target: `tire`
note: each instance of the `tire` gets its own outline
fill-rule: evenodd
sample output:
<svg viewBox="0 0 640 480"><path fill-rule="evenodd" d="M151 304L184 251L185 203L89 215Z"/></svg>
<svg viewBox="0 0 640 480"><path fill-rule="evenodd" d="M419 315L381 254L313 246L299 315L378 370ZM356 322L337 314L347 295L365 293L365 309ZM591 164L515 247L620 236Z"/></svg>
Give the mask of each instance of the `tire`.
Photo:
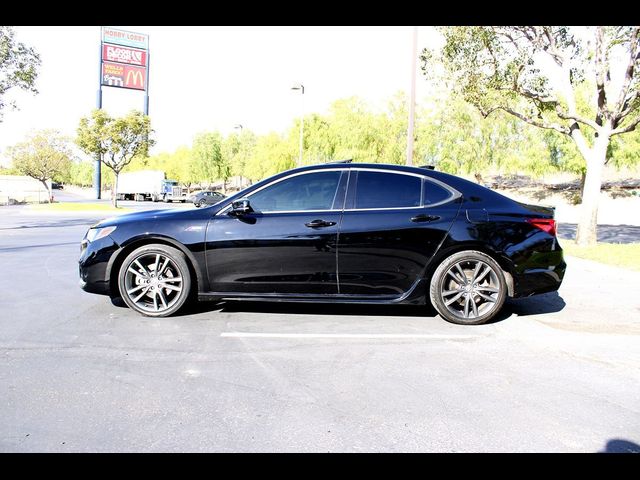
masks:
<svg viewBox="0 0 640 480"><path fill-rule="evenodd" d="M433 305L443 319L452 323L466 325L479 325L485 323L494 317L501 309L505 301L507 293L507 287L502 269L493 258L479 251L468 250L453 254L442 261L433 274L430 284L430 298ZM473 281L477 277L481 281Z"/></svg>
<svg viewBox="0 0 640 480"><path fill-rule="evenodd" d="M194 202L194 206L198 208L200 208L202 205L202 203L200 202Z"/></svg>
<svg viewBox="0 0 640 480"><path fill-rule="evenodd" d="M138 248L129 254L122 263L118 275L118 284L121 297L130 308L146 316L155 317L164 317L172 315L182 308L190 296L191 288L191 276L187 262L183 253L177 249L163 244L149 244ZM160 275L155 274L156 269L160 270Z"/></svg>

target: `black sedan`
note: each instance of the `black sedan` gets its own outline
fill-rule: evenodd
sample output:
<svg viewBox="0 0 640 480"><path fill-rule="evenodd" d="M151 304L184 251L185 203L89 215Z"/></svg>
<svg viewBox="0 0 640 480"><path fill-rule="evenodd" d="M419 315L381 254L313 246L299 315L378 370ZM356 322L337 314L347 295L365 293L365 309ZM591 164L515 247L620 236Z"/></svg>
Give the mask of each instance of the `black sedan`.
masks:
<svg viewBox="0 0 640 480"><path fill-rule="evenodd" d="M214 191L200 191L195 194L188 197L188 201L192 202L196 207L200 207L204 205L213 205L226 198L226 196L218 192Z"/></svg>
<svg viewBox="0 0 640 480"><path fill-rule="evenodd" d="M141 212L104 220L90 228L81 243L80 284L86 291L120 297L133 309L147 316L159 317L173 314L192 298L216 300L241 300L366 303L371 304L425 304L430 301L445 320L461 324L482 324L496 315L507 297L520 297L558 290L567 267L556 234L553 209L519 203L486 188L452 175L423 168L391 165L336 163L295 169L277 174L209 207L187 211L165 210Z"/></svg>

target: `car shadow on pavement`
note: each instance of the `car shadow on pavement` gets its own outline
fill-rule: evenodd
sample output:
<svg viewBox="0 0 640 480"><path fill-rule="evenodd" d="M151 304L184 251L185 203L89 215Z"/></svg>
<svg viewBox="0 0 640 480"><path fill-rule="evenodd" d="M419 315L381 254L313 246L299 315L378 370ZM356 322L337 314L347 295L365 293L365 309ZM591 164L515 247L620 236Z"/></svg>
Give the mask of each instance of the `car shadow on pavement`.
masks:
<svg viewBox="0 0 640 480"><path fill-rule="evenodd" d="M177 315L189 315L216 311L227 312L286 314L319 315L383 316L423 317L427 316L434 317L438 314L432 306L416 305L380 305L325 303L279 302L237 301L226 301L216 302L202 301L189 305Z"/></svg>
<svg viewBox="0 0 640 480"><path fill-rule="evenodd" d="M523 316L543 314L559 312L566 306L566 303L557 291L523 298L507 299L503 311L508 311L510 315L515 314L519 316Z"/></svg>
<svg viewBox="0 0 640 480"><path fill-rule="evenodd" d="M200 314L210 312L229 312L283 314L359 316L416 317L427 317L436 318L438 314L432 305L375 305L357 304L282 302L234 301L227 301L215 302L204 301L191 303L175 316L183 316ZM496 323L506 320L515 314L521 316L542 314L558 312L564 308L566 304L557 292L544 294L520 299L508 299L501 312L488 323Z"/></svg>

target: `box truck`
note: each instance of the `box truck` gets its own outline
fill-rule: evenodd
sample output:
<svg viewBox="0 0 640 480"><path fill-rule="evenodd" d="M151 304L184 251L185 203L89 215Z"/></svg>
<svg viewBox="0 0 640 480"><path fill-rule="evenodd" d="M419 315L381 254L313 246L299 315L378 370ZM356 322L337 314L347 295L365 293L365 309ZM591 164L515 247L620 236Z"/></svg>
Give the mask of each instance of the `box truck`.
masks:
<svg viewBox="0 0 640 480"><path fill-rule="evenodd" d="M187 197L187 193L175 180L165 179L165 172L157 170L144 170L140 171L124 173L119 176L118 187L118 200L130 200L141 201L150 200L154 202L161 201L167 202L176 201L186 202Z"/></svg>

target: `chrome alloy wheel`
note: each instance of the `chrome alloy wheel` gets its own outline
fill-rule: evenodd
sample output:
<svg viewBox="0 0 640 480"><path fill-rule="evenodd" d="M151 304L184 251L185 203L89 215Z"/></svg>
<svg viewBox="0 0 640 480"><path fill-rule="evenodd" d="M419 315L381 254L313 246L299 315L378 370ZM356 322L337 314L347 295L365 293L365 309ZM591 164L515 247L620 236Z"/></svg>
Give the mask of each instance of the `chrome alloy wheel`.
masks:
<svg viewBox="0 0 640 480"><path fill-rule="evenodd" d="M166 311L172 307L179 299L183 289L183 280L177 265L171 258L164 254L152 252L153 253L144 253L134 258L127 267L124 282L126 293L131 302L143 311L155 313Z"/></svg>
<svg viewBox="0 0 640 480"><path fill-rule="evenodd" d="M446 272L440 293L442 301L447 309L452 315L464 319L474 319L492 312L496 307L500 294L500 283L497 275L491 266L481 260L463 260L452 265Z"/></svg>

